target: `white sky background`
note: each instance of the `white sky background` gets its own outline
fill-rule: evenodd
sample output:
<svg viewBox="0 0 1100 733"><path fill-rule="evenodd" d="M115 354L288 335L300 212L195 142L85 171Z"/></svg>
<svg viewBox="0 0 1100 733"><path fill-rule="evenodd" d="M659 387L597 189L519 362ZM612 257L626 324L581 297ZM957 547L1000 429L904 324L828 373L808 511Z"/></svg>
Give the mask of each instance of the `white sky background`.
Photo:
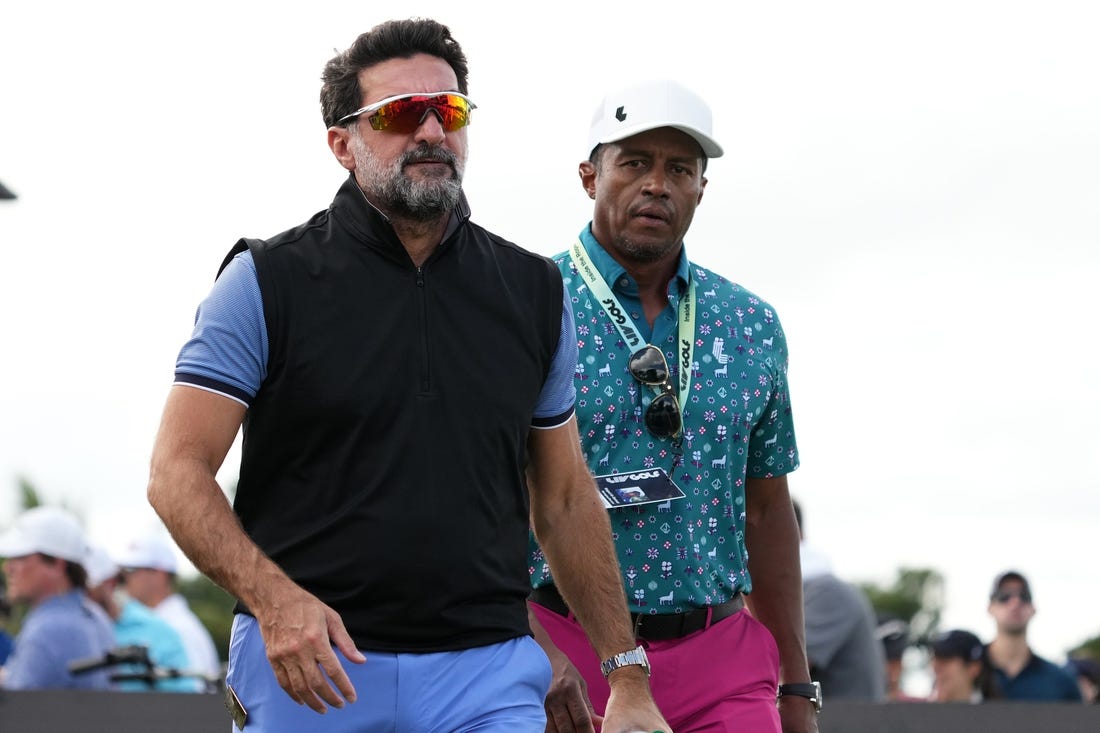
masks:
<svg viewBox="0 0 1100 733"><path fill-rule="evenodd" d="M947 576L946 624L992 635L985 602L993 575L1010 566L1030 575L1039 612L1030 632L1036 650L1059 661L1068 647L1099 633L1100 571L1094 561L1100 505L1100 390L1095 348L1100 245L1100 10L1091 2L1040 2L548 3L404 2L386 12L374 3L195 2L169 9L160 3L11 1L0 12L0 180L21 198L0 204L0 528L17 512L16 476L27 476L49 501L64 501L85 515L93 537L111 547L154 522L144 497L149 452L177 354L224 253L239 236L269 237L326 207L345 175L327 149L317 98L322 64L360 32L387 18L428 15L449 24L471 59L470 92L476 102L466 186L477 222L544 255L563 250L591 216L576 174L592 109L607 86L647 76L676 76L709 99L727 156L710 164L706 194L686 241L692 258L757 292L777 306L792 348L791 379L802 465L790 482L805 511L808 534L848 579L890 583L898 567L934 567Z"/></svg>

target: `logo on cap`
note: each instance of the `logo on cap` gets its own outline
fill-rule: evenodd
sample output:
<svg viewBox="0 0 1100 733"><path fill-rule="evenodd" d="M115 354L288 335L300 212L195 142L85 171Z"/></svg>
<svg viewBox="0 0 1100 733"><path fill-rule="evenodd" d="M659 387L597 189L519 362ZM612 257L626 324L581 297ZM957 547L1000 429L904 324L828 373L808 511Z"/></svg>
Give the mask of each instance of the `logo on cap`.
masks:
<svg viewBox="0 0 1100 733"><path fill-rule="evenodd" d="M627 116L624 110L624 105L617 108L615 115L616 119L620 122L626 121Z"/></svg>

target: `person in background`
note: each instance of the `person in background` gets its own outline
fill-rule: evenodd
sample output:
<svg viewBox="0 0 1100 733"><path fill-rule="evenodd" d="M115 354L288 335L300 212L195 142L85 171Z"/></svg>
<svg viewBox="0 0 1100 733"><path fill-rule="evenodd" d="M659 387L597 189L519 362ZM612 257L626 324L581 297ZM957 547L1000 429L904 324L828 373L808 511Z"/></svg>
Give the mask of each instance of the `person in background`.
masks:
<svg viewBox="0 0 1100 733"><path fill-rule="evenodd" d="M1066 665L1066 670L1077 682L1084 702L1091 704L1100 704L1100 662L1090 657L1070 657Z"/></svg>
<svg viewBox="0 0 1100 733"><path fill-rule="evenodd" d="M795 500L794 507L801 540L800 547L807 656L813 677L820 682L824 694L831 698L880 703L886 699L886 662L883 645L876 635L877 620L869 599L859 587L838 577L833 570L828 557L822 550L806 539L801 505Z"/></svg>
<svg viewBox="0 0 1100 733"><path fill-rule="evenodd" d="M187 670L200 674L207 680L221 680L223 672L216 647L209 631L191 609L186 599L176 591L177 558L174 544L163 534L151 533L130 541L114 559L121 570L126 595L147 607L176 630L182 640L188 662Z"/></svg>
<svg viewBox="0 0 1100 733"><path fill-rule="evenodd" d="M892 702L920 702L926 699L905 693L903 683L904 673L903 658L911 643L909 623L889 613L879 613L876 618L876 636L883 646L885 661L886 699Z"/></svg>
<svg viewBox="0 0 1100 733"><path fill-rule="evenodd" d="M931 666L933 674L933 687L929 700L935 702L952 702L977 703L1000 698L993 672L985 660L985 649L980 639L971 632L959 629L942 633L933 638L929 644L931 652Z"/></svg>
<svg viewBox="0 0 1100 733"><path fill-rule="evenodd" d="M14 690L77 689L111 689L108 671L101 669L82 674L72 674L68 666L74 662L102 657L115 646L111 626L105 614L85 593L86 576L85 563L90 549L81 526L73 515L61 508L40 506L20 514L11 528L0 536L0 557L5 558L3 567L11 602L28 604L29 610L15 639L13 652L0 672L0 686Z"/></svg>
<svg viewBox="0 0 1100 733"><path fill-rule="evenodd" d="M11 607L7 600L6 587L0 585L0 667L2 667L10 655L14 645L14 639L5 627L10 618L11 612Z"/></svg>
<svg viewBox="0 0 1100 733"><path fill-rule="evenodd" d="M429 18L382 22L326 63L320 97L329 148L347 175L331 206L300 226L265 241L243 240L234 247L199 313L192 339L181 351L151 462L148 498L197 568L238 598L226 685L245 731L542 731L546 724L543 702L552 671L528 624L525 550L533 525L596 651L606 659L633 653L634 642L606 516L578 446L572 377L577 351L560 276L550 261L475 225L462 189L471 116L466 57L447 27ZM605 732L670 730L652 700L646 669L625 663L613 675ZM244 422L240 480L231 508L215 476Z"/></svg>
<svg viewBox="0 0 1100 733"><path fill-rule="evenodd" d="M87 564L88 596L101 606L113 622L116 647L140 646L145 648L148 659L155 669L150 670L147 665L119 665L110 669L112 674L167 674L163 677L150 676L148 680L116 680L117 689L124 691L199 692L206 690L205 682L191 675L187 653L179 633L167 622L143 604L120 591L120 569L102 547L93 546Z"/></svg>
<svg viewBox="0 0 1100 733"><path fill-rule="evenodd" d="M1028 643L1027 633L1028 627L1036 612L1029 582L1022 574L1013 569L996 576L991 590L988 611L996 623L996 635L987 648L988 659L995 670L997 684L1004 698L1010 700L1056 701L1081 701L1081 693L1075 680L1060 667L1034 653Z"/></svg>
<svg viewBox="0 0 1100 733"><path fill-rule="evenodd" d="M711 109L695 92L672 80L651 80L609 92L595 112L578 175L586 195L594 201L593 217L570 248L555 257L575 313L577 416L588 467L596 475L615 530L615 548L631 608L638 647L629 664L653 663L653 694L674 730L813 731L822 690L811 682L804 645L798 532L785 475L798 466L787 379L788 354L784 333L774 307L741 286L689 260L684 239L707 185L706 164L724 152L713 136ZM606 708L610 663L591 650L575 617L584 617L558 590L560 576L546 561L536 532L530 551L532 625L555 665L555 683L546 705L555 731L589 730Z"/></svg>

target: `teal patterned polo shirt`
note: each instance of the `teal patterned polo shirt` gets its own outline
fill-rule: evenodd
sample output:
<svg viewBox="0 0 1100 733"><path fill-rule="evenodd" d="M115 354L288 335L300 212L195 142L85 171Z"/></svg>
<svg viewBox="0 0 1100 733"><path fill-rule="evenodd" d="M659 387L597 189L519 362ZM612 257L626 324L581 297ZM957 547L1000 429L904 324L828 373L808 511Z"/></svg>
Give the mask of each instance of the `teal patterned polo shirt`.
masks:
<svg viewBox="0 0 1100 733"><path fill-rule="evenodd" d="M650 327L644 316L635 281L597 244L588 225L579 237L589 258L648 342L661 348L672 373L671 383L678 384L677 316L681 297L687 295L689 278L694 279L696 303L694 354L689 396L682 408L684 426L679 456L671 438L656 438L644 427L643 412L657 391L636 381L626 368L631 351L565 251L555 257L573 306L580 355L575 374L577 417L581 441L591 471L598 476L662 467L686 496L666 502L611 508L609 518L632 612L673 613L724 603L737 592L752 592L745 541L745 479L784 476L799 466L787 379L788 352L785 337L774 307L740 286L688 260L685 252L668 290L669 304ZM532 536L528 567L533 588L553 582L544 556Z"/></svg>

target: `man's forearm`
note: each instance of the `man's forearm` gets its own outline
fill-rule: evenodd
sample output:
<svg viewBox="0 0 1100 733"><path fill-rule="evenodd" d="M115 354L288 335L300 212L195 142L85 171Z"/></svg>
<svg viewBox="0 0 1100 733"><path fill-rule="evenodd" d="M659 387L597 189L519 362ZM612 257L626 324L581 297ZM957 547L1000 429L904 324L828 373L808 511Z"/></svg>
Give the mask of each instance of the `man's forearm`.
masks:
<svg viewBox="0 0 1100 733"><path fill-rule="evenodd" d="M238 403L222 396L186 386L174 386L170 392L153 449L147 493L148 499L179 546L198 569L254 610L262 605L261 592L268 592L293 585L274 563L269 560L246 534L215 477L241 425L245 408Z"/></svg>
<svg viewBox="0 0 1100 733"><path fill-rule="evenodd" d="M563 597L581 624L598 656L605 659L635 647L622 580L611 536L610 523L580 449L575 424L573 420L556 430L534 431L529 444L528 482L531 495L532 525ZM647 672L635 664L614 669L608 677L611 693L607 704L602 730L668 730L668 726L653 702Z"/></svg>
<svg viewBox="0 0 1100 733"><path fill-rule="evenodd" d="M182 460L153 465L147 494L150 502L181 549L197 569L231 594L251 607L260 606L262 591L273 583L290 582L283 572L261 552L246 534L217 482L202 466Z"/></svg>
<svg viewBox="0 0 1100 733"><path fill-rule="evenodd" d="M753 615L769 629L776 641L780 659L780 681L784 683L809 681L809 671L806 657L803 622L801 583L796 575L793 583L790 576L780 568L775 569L776 575L769 574L768 562L760 562L750 562L750 570L754 579L750 605ZM759 583L757 577L762 579Z"/></svg>
<svg viewBox="0 0 1100 733"><path fill-rule="evenodd" d="M591 494L566 508L554 518L548 518L536 527L536 535L543 550L560 593L581 624L599 656L605 658L635 647L621 575L606 513L593 486Z"/></svg>
<svg viewBox="0 0 1100 733"><path fill-rule="evenodd" d="M748 599L754 616L769 629L776 641L780 657L780 681L786 683L810 681L805 649L805 636L798 531L785 480L775 480L756 480L756 482L775 481L767 492L760 486L750 486L747 490L750 508L747 514L746 543L749 554L749 569L753 582L753 591Z"/></svg>

